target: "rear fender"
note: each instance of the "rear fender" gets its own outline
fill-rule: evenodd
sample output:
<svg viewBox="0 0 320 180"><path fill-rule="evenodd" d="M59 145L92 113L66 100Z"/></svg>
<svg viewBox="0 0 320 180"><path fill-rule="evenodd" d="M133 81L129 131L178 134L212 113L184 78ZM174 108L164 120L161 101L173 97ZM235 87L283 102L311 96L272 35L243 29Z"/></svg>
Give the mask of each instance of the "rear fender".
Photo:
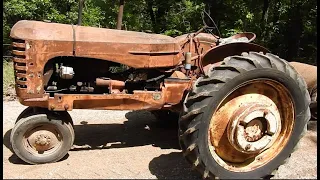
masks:
<svg viewBox="0 0 320 180"><path fill-rule="evenodd" d="M202 62L202 67L205 74L207 74L208 70L215 66L216 66L220 65L224 58L234 55L241 55L242 52L247 52L251 51L258 52L262 52L266 53L271 51L259 45L251 43L243 42L234 42L236 43L232 43L216 46L209 50L204 54L203 53Z"/></svg>

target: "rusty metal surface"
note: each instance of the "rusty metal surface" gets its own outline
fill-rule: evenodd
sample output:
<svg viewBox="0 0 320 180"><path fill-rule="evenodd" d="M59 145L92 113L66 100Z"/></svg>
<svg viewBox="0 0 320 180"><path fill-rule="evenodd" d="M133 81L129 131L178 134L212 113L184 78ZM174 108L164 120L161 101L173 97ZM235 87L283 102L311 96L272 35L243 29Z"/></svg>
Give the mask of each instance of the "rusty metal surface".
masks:
<svg viewBox="0 0 320 180"><path fill-rule="evenodd" d="M213 64L221 62L223 59L229 56L236 55L241 55L242 52L247 52L251 51L260 52L270 52L267 49L259 45L251 43L239 42L235 42L237 43L232 43L216 46L209 50L201 56L203 57L202 63L203 69L204 69L208 70Z"/></svg>
<svg viewBox="0 0 320 180"><path fill-rule="evenodd" d="M310 95L311 101L310 107L312 119L317 119L317 66L315 66L303 63L297 62L290 62L288 63L294 67L294 68L301 76L305 81L306 82L308 91Z"/></svg>
<svg viewBox="0 0 320 180"><path fill-rule="evenodd" d="M38 65L43 65L51 58L59 56L67 56L88 57L111 61L127 65L136 68L159 67L168 67L177 65L180 61L181 54L178 42L173 38L165 35L151 34L141 32L125 31L101 28L80 26L55 23L48 23L44 22L23 20L16 23L12 28L10 37L16 39L22 39L27 41L34 46L37 52L28 51ZM155 56L151 56L152 53L161 55Z"/></svg>
<svg viewBox="0 0 320 180"><path fill-rule="evenodd" d="M122 91L125 87L125 82L116 80L104 79L100 78L96 78L96 85L101 86L107 86L111 92L112 93L118 93Z"/></svg>
<svg viewBox="0 0 320 180"><path fill-rule="evenodd" d="M219 45L227 44L229 43L240 42L244 42L249 43L253 41L256 37L256 35L254 33L250 32L242 32L244 33L239 33L229 37L225 38L222 38L218 41L220 42Z"/></svg>
<svg viewBox="0 0 320 180"><path fill-rule="evenodd" d="M63 139L61 136L60 132L57 128L52 125L46 124L39 124L36 128L28 130L24 135L23 142L24 148L29 152L37 156L46 155L51 153L61 146Z"/></svg>
<svg viewBox="0 0 320 180"><path fill-rule="evenodd" d="M163 107L172 107L180 103L186 90L192 87L193 81L205 71L211 67L219 64L223 57L248 50L267 51L260 46L248 43L234 43L220 46L216 46L217 40L212 34L198 32L184 35L174 38L164 35L91 27L34 21L23 20L16 23L12 28L10 36L12 37L13 56L16 84L15 88L20 101L23 105L44 107L54 110L70 110L74 108L121 109L159 109ZM107 85L111 94L62 94L56 93L52 98L44 91L44 86L47 85L51 76L54 72L51 70L44 72L44 67L48 61L56 57L79 57L99 59L114 62L138 69L147 68L166 68L173 71L171 77L177 80L165 80L160 86L160 91L146 91L134 90L132 94L127 94L123 91L125 87L124 80L111 79L107 82L103 82L98 78L96 82L98 86ZM180 67L184 61L186 52L189 52L190 57L187 63L197 69L186 69L187 66ZM231 38L247 37L251 40L255 38L254 33L244 33L230 37ZM185 79L180 82L179 79Z"/></svg>
<svg viewBox="0 0 320 180"><path fill-rule="evenodd" d="M190 41L189 36L195 35L193 34L186 34L179 36L175 38L178 43L180 44L182 52L191 52L192 56L192 60L194 61L196 56L199 55L200 55L206 52L212 48L216 46L217 39L213 36L211 34L205 33L200 33L192 39L194 40L192 41ZM194 43L189 43L192 42Z"/></svg>
<svg viewBox="0 0 320 180"><path fill-rule="evenodd" d="M293 66L296 71L302 76L305 81L306 82L309 93L311 93L314 88L315 86L316 88L317 78L317 66L315 66L303 63L297 62L289 62L289 64Z"/></svg>
<svg viewBox="0 0 320 180"><path fill-rule="evenodd" d="M157 109L161 109L165 105L174 105L179 104L184 94L185 90L190 87L190 80L168 80L164 82L164 86L161 91L135 91L131 94L118 93L101 95L103 94L60 94L56 93L54 97L49 97L49 94L45 94L40 98L33 98L25 99L19 98L20 103L27 106L34 106L46 108L49 108L50 110L61 111L76 109L99 109L122 110L133 110L150 109L148 110Z"/></svg>
<svg viewBox="0 0 320 180"><path fill-rule="evenodd" d="M246 172L266 164L273 157L280 152L287 142L293 127L294 110L293 103L286 90L282 85L273 81L262 79L248 82L236 89L221 102L217 111L213 114L210 125L208 141L212 144L211 152L216 161L222 166L229 170L237 172ZM257 128L252 128L255 124ZM282 99L281 103L278 99Z"/></svg>
<svg viewBox="0 0 320 180"><path fill-rule="evenodd" d="M184 79L188 79L188 78L185 74L180 71L174 71L172 75L170 76L173 78Z"/></svg>
<svg viewBox="0 0 320 180"><path fill-rule="evenodd" d="M47 83L51 73L43 74L45 64L52 58L62 56L71 56L97 58L124 64L134 68L161 67L174 66L180 62L181 50L179 45L175 39L167 36L137 32L115 30L71 25L22 20L16 23L12 28L10 36L13 40L12 45L14 58L13 56L16 84L16 88L17 95L22 103L31 106L38 106L45 107L44 101L52 102L44 99L48 96L44 94L43 83ZM133 102L129 102L122 100L115 103L109 102L115 106L119 104L136 104L147 101L146 97L151 98L149 95L143 95ZM80 101L76 100L76 107L83 108L87 106L78 105ZM88 103L94 105L87 105L90 107L100 103L106 103L98 100L100 102L92 103ZM137 109L144 107L148 107L151 105L137 105ZM126 98L119 95L117 99ZM117 109L123 109L124 107L114 108ZM87 97L88 101L92 98ZM131 109L133 107L127 106Z"/></svg>
<svg viewBox="0 0 320 180"><path fill-rule="evenodd" d="M234 35L229 38L234 39L238 39L244 37L246 37L248 40L248 42L251 42L255 40L256 36L254 33L250 32L242 32L244 33L239 33Z"/></svg>
<svg viewBox="0 0 320 180"><path fill-rule="evenodd" d="M186 80L181 79L177 81L177 79L165 79L164 83L164 87L165 93L164 92L165 100L166 104L173 105L175 105L183 101L183 96L185 95L185 91L190 88L192 84L191 84L189 79L184 79Z"/></svg>
<svg viewBox="0 0 320 180"><path fill-rule="evenodd" d="M217 40L217 38L216 38L210 34L206 33L200 33L195 37L195 41L200 43L200 45L204 47L204 52L211 48L216 44ZM175 37L176 41L180 44L181 47L187 40L186 41L187 37L190 34L186 34L179 36Z"/></svg>

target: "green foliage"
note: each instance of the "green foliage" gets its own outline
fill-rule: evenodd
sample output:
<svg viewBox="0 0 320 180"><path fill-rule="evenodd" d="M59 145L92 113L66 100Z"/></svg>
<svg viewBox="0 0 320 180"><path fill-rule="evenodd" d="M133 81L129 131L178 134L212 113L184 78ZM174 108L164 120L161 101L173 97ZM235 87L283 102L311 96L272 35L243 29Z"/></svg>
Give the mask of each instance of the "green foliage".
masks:
<svg viewBox="0 0 320 180"><path fill-rule="evenodd" d="M110 66L109 68L109 72L114 73L121 73L129 69L129 67L125 65L121 64L117 66Z"/></svg>
<svg viewBox="0 0 320 180"><path fill-rule="evenodd" d="M215 21L223 37L231 36L237 33L247 31L256 33L257 36L256 43L266 46L274 53L288 60L300 61L312 64L316 64L317 43L317 27L316 23L317 13L317 2L314 0L297 0L293 1L283 0L278 1L272 0L240 0L236 1L226 0L160 0L126 0L124 8L123 25L124 30L151 32L154 33L160 33L171 36L177 36L182 34L196 31L203 26L201 12L205 8ZM34 20L49 20L53 22L71 24L76 24L78 16L78 0L5 0L3 3L4 7L3 30L3 43L10 43L9 35L11 27L18 21L23 19ZM85 0L83 11L82 25L107 28L115 28L117 15L119 6L119 0Z"/></svg>
<svg viewBox="0 0 320 180"><path fill-rule="evenodd" d="M5 60L3 62L3 92L4 94L8 92L8 89L12 89L14 86L14 78L13 63L11 62L9 62Z"/></svg>
<svg viewBox="0 0 320 180"><path fill-rule="evenodd" d="M166 27L167 29L164 34L172 36L176 36L181 35L185 33L193 32L199 30L203 25L201 15L201 13L204 8L204 4L202 3L197 3L190 0L183 0L183 1L173 4L169 10L166 17L165 16L166 22L168 22Z"/></svg>

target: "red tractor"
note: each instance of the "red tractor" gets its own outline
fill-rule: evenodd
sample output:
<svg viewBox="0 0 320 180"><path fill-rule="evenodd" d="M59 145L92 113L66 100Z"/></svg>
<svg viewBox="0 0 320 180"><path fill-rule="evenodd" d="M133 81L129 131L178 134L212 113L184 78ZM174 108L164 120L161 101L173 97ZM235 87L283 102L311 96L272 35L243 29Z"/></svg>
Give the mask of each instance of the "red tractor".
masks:
<svg viewBox="0 0 320 180"><path fill-rule="evenodd" d="M183 155L192 166L205 178L262 178L273 174L290 156L306 129L306 125L310 118L310 98L305 81L288 62L271 53L265 48L251 42L257 37L252 33L240 33L230 37L224 38L210 33L211 27L205 26L197 32L183 35L175 38L164 35L72 25L23 20L16 23L11 29L12 50L16 83L15 87L20 103L29 107L20 114L12 131L10 140L14 151L18 157L31 164L51 163L59 160L65 156L73 144L75 135L72 120L67 111L74 109L144 110L149 110L161 116L179 114L179 140Z"/></svg>

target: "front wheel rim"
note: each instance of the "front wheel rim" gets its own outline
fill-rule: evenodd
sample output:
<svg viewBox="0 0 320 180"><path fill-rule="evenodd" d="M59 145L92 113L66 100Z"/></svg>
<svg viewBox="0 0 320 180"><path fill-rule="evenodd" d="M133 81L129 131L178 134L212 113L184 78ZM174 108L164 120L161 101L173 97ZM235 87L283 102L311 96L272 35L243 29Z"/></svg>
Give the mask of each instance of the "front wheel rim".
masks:
<svg viewBox="0 0 320 180"><path fill-rule="evenodd" d="M41 157L50 155L54 153L60 149L62 147L63 141L62 133L60 131L56 126L48 123L42 123L26 131L23 137L23 145L24 149L35 156Z"/></svg>

